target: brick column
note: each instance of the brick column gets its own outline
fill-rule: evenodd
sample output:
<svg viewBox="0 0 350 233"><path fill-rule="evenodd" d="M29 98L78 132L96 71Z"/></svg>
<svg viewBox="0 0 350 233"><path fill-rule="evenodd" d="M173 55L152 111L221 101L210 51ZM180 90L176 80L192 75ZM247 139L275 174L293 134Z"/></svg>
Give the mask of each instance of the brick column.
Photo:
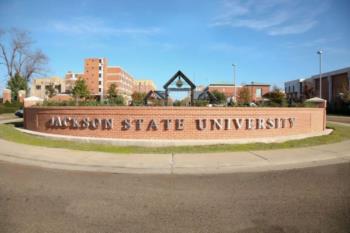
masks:
<svg viewBox="0 0 350 233"><path fill-rule="evenodd" d="M3 103L9 102L10 104L11 102L11 90L9 89L4 89L3 92Z"/></svg>
<svg viewBox="0 0 350 233"><path fill-rule="evenodd" d="M26 95L26 91L24 90L19 90L18 93L18 102L23 103L24 103L24 99Z"/></svg>

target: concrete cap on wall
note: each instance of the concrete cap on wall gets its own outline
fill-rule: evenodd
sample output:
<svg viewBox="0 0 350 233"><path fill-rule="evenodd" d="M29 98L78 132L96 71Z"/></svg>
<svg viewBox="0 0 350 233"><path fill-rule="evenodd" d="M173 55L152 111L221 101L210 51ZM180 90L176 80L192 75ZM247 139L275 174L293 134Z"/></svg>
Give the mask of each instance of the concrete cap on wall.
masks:
<svg viewBox="0 0 350 233"><path fill-rule="evenodd" d="M44 100L41 98L34 96L29 96L31 97L24 98L24 107L28 107L33 106L39 103L43 103Z"/></svg>
<svg viewBox="0 0 350 233"><path fill-rule="evenodd" d="M324 99L318 97L314 97L314 98L307 99L305 102L311 103L315 103L319 108L326 108L327 104L327 101Z"/></svg>

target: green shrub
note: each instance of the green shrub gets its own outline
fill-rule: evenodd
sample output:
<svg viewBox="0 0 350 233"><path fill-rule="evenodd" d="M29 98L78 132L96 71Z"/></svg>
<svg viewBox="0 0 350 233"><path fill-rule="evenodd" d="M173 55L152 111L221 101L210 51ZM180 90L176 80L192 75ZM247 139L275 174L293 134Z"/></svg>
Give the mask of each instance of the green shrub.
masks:
<svg viewBox="0 0 350 233"><path fill-rule="evenodd" d="M22 104L18 102L14 102L10 103L11 102L5 102L3 105L1 102L0 107L0 114L9 113L13 113L17 111L18 109L23 107L23 105Z"/></svg>
<svg viewBox="0 0 350 233"><path fill-rule="evenodd" d="M108 99L103 101L103 102L96 100L88 100L76 102L75 100L63 101L58 101L46 100L40 105L43 106L88 106L118 106L125 105L124 100L125 99L121 96L116 96L116 97L110 100Z"/></svg>
<svg viewBox="0 0 350 233"><path fill-rule="evenodd" d="M109 99L108 104L114 106L112 105L119 106L123 106L125 105L125 101L123 96L119 95L117 95L114 97Z"/></svg>
<svg viewBox="0 0 350 233"><path fill-rule="evenodd" d="M202 106L200 107L204 106L208 106L209 102L210 101L204 100L195 100L194 102L194 106Z"/></svg>

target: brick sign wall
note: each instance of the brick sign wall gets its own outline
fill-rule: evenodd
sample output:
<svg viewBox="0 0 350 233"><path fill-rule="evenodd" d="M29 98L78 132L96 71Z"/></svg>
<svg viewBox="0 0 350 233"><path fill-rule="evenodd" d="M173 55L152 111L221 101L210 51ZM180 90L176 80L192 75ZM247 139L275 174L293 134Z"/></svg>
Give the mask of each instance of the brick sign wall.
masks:
<svg viewBox="0 0 350 233"><path fill-rule="evenodd" d="M272 137L302 134L323 131L325 127L325 108L252 108L198 107L31 107L25 109L24 125L26 129L40 132L65 135L97 137L131 139L232 139Z"/></svg>

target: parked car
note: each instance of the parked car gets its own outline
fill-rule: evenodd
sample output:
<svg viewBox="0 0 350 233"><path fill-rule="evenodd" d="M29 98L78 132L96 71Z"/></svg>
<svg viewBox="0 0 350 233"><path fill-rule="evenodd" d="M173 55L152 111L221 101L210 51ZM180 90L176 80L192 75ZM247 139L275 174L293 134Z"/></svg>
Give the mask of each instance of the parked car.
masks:
<svg viewBox="0 0 350 233"><path fill-rule="evenodd" d="M22 118L23 118L24 112L22 108L21 108L14 113L17 117Z"/></svg>

